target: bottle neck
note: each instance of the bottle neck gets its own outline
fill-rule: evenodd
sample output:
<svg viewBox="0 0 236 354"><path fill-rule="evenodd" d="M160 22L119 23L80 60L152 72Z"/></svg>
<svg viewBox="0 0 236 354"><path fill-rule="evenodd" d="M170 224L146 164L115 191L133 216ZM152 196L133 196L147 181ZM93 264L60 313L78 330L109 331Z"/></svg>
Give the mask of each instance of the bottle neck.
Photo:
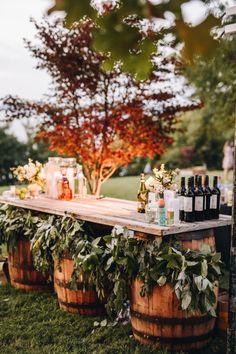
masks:
<svg viewBox="0 0 236 354"><path fill-rule="evenodd" d="M192 179L189 179L188 182L188 189L192 189L193 186Z"/></svg>
<svg viewBox="0 0 236 354"><path fill-rule="evenodd" d="M205 176L204 185L205 187L209 187L209 176L207 175Z"/></svg>
<svg viewBox="0 0 236 354"><path fill-rule="evenodd" d="M201 188L202 186L202 179L200 175L198 178L197 184L198 188Z"/></svg>
<svg viewBox="0 0 236 354"><path fill-rule="evenodd" d="M216 188L217 188L218 180L219 179L215 176L213 180L213 187Z"/></svg>

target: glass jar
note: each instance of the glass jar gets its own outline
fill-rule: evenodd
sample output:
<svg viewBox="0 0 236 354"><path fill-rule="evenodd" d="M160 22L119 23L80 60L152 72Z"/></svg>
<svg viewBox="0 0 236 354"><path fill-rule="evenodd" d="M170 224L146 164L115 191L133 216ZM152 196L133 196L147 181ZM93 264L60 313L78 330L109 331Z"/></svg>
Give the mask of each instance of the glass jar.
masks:
<svg viewBox="0 0 236 354"><path fill-rule="evenodd" d="M49 157L47 162L44 167L46 179L46 195L50 198L57 199L58 197L57 186L57 182L61 175L60 166L61 166L62 158L60 157Z"/></svg>

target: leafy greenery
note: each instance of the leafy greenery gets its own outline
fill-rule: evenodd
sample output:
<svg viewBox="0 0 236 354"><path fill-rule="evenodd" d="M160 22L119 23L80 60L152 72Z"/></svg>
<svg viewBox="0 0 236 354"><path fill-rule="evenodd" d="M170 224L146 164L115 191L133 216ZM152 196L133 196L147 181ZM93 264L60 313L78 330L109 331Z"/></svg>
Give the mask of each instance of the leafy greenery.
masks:
<svg viewBox="0 0 236 354"><path fill-rule="evenodd" d="M206 164L209 169L222 169L223 149L223 145L228 138L230 142L233 135L233 126L229 127L225 125L225 129L221 129L221 133L215 134L219 127L217 129L217 118L214 120L216 112L210 112L208 108L203 108L197 112L187 113L183 115L181 121L176 126L177 130L173 137L174 141L173 145L168 148L165 154L160 158L163 163L171 164L172 169L174 167L184 168L191 167L194 165L201 165Z"/></svg>
<svg viewBox="0 0 236 354"><path fill-rule="evenodd" d="M207 312L214 316L215 312L214 308L215 300L214 287L221 274L220 265L220 254L211 255L209 247L198 251L183 251L175 242L167 240L162 242L160 238L153 238L148 241L139 240L128 237L128 230L121 228L114 228L111 235L95 238L87 226L70 215L62 217L45 215L33 216L31 212L23 209L4 205L1 209L0 218L0 244L6 242L9 248L14 247L17 239L23 235L31 240L33 258L37 269L44 271L53 271L54 261L59 261L64 254L69 254L75 263L71 286L76 285L76 280L78 273L83 272L88 284L94 284L100 298L107 298L107 308L110 314L119 312L129 298L132 279L139 278L142 282L141 295L144 296L150 293L155 285L163 286L167 283L171 284L183 310L193 310L198 309L203 313Z"/></svg>
<svg viewBox="0 0 236 354"><path fill-rule="evenodd" d="M202 116L201 123L203 125L206 132L206 139L209 138L213 139L218 133L225 140L233 138L235 117L235 105L236 89L235 80L236 70L235 66L236 56L236 38L230 38L221 41L220 45L215 54L214 58L212 60L208 61L198 58L192 67L187 69L186 73L188 78L196 86L196 94L203 100L205 107L201 115Z"/></svg>
<svg viewBox="0 0 236 354"><path fill-rule="evenodd" d="M168 32L175 36L177 42L184 42L183 55L186 61L191 61L195 55L202 55L209 57L214 51L219 43L210 35L211 29L220 24L220 20L210 11L206 9L206 17L201 23L196 26L191 26L184 18L182 12L182 5L190 4L192 1L180 0L160 1L156 4L147 0L141 1L137 0L103 1L100 10L100 17L95 9L90 5L90 0L55 0L55 5L51 8L49 12L58 11L66 11L66 23L70 25L86 16L92 19L97 25L94 31L93 47L100 52L112 53L108 61L107 59L106 67L109 68L117 61L123 62L123 70L131 73L139 78L146 78L151 70L151 65L150 58L155 50L154 42L162 38ZM167 29L154 32L149 24L148 30L141 32L138 27L140 20L151 21L154 19L165 19L168 12L175 20L173 25L169 25ZM202 0L207 5L214 2L209 0ZM220 1L220 5L225 5L225 2ZM115 2L118 6L113 5Z"/></svg>
<svg viewBox="0 0 236 354"><path fill-rule="evenodd" d="M84 272L88 274L88 278L91 283L95 284L98 294L103 297L110 285L110 293L107 306L109 313L118 312L129 298L132 279L137 277L142 281L141 294L143 296L149 294L156 285L163 286L167 283L171 284L180 303L182 310L193 310L198 309L203 313L209 313L215 317L214 305L216 300L214 290L216 283L219 279L221 274L221 267L220 254L211 255L209 246L203 247L201 251L181 250L178 244L171 241L163 241L157 238L153 238L147 241L127 237L121 228L118 232L114 228L113 233L102 238L98 238L92 242L89 253L82 250L75 259L77 266Z"/></svg>
<svg viewBox="0 0 236 354"><path fill-rule="evenodd" d="M8 287L0 286L0 317L1 319L0 332L1 353L7 354L11 354L15 353L20 354L88 354L168 354L163 350L159 350L141 345L135 341L132 336L132 330L130 325L119 325L94 328L94 322L103 320L105 318L84 316L67 313L59 310L57 300L55 295L51 293L27 293ZM224 343L218 338L214 338L209 347L201 351L201 354L221 354L225 352Z"/></svg>
<svg viewBox="0 0 236 354"><path fill-rule="evenodd" d="M209 168L222 168L223 148L225 141L233 141L234 134L235 106L236 89L235 80L236 71L235 66L236 54L236 38L226 39L222 39L213 59L209 60L202 58L198 58L194 61L194 65L187 68L186 73L188 80L196 87L196 95L201 98L204 104L203 109L193 112L184 114L180 123L176 126L177 130L173 136L174 142L162 158L163 162L171 161L174 166L183 167L206 163Z"/></svg>
<svg viewBox="0 0 236 354"><path fill-rule="evenodd" d="M37 229L40 218L39 216L35 215L29 210L14 207L6 204L1 206L0 211L0 245L7 244L8 251L12 251L16 244L17 240L24 237L30 240L33 236ZM41 218L44 217L42 213Z"/></svg>
<svg viewBox="0 0 236 354"><path fill-rule="evenodd" d="M38 228L31 241L31 246L34 263L37 269L44 271L52 271L53 267L54 261L60 261L61 257L66 253L73 259L87 243L88 237L85 232L83 226L84 223L67 214L63 217L54 215L49 215L46 220L41 220L38 226Z"/></svg>

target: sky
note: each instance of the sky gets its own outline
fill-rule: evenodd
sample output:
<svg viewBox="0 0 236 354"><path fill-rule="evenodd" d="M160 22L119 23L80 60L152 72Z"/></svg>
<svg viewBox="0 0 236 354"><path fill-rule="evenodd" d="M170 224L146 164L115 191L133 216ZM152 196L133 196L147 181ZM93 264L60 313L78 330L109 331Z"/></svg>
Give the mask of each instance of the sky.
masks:
<svg viewBox="0 0 236 354"><path fill-rule="evenodd" d="M39 99L47 90L50 80L46 72L35 69L36 61L30 55L28 51L24 46L23 38L34 39L35 32L33 24L29 22L30 17L40 20L46 13L46 11L52 2L49 0L0 0L0 97L10 94L30 99ZM14 124L11 130L21 139L25 140L25 134L22 126L19 122Z"/></svg>
<svg viewBox="0 0 236 354"><path fill-rule="evenodd" d="M0 0L0 97L10 94L19 96L23 98L39 100L47 91L50 80L46 72L35 69L36 61L32 58L27 50L24 46L23 38L33 39L35 34L33 24L29 22L30 17L40 20L45 15L47 10L53 2L53 0ZM182 9L184 17L195 25L202 21L206 13L206 9L199 0L193 0L190 6L186 4ZM25 139L24 129L20 123L16 122L10 130L21 139Z"/></svg>

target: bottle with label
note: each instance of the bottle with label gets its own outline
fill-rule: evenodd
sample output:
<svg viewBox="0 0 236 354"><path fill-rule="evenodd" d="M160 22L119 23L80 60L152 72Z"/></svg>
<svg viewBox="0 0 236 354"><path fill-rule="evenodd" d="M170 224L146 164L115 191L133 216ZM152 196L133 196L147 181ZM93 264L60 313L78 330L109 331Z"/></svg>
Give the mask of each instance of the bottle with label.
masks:
<svg viewBox="0 0 236 354"><path fill-rule="evenodd" d="M186 191L185 182L185 177L181 177L181 186L178 193L179 197L179 210L180 208L179 217L180 221L184 221L184 196Z"/></svg>
<svg viewBox="0 0 236 354"><path fill-rule="evenodd" d="M147 198L146 195L145 178L144 173L141 173L140 178L140 184L137 196L138 205L137 206L137 211L140 213L145 213L146 199Z"/></svg>
<svg viewBox="0 0 236 354"><path fill-rule="evenodd" d="M196 184L194 193L195 195L195 220L198 221L203 221L204 219L204 195L202 189L200 176L196 176L198 177L194 179Z"/></svg>
<svg viewBox="0 0 236 354"><path fill-rule="evenodd" d="M210 220L211 218L210 204L211 198L211 190L209 186L209 177L210 176L206 175L204 180L204 184L203 191L205 199L204 200L204 216L205 220Z"/></svg>
<svg viewBox="0 0 236 354"><path fill-rule="evenodd" d="M188 187L185 193L184 198L184 221L187 222L194 222L195 220L195 209L194 211L195 203L195 197L193 189L193 186L194 180L191 176L188 180Z"/></svg>
<svg viewBox="0 0 236 354"><path fill-rule="evenodd" d="M217 185L218 181L218 180L217 176L214 176L213 181L213 187L211 193L210 207L211 217L213 219L217 219L219 218L220 200L220 191Z"/></svg>
<svg viewBox="0 0 236 354"><path fill-rule="evenodd" d="M159 226L165 226L166 224L165 202L163 198L160 198L158 202L158 222Z"/></svg>
<svg viewBox="0 0 236 354"><path fill-rule="evenodd" d="M66 172L67 172L65 168L61 168L61 178L57 180L57 185L58 199L61 200L71 200L73 195L72 194L72 190L70 187L69 180L68 180Z"/></svg>

